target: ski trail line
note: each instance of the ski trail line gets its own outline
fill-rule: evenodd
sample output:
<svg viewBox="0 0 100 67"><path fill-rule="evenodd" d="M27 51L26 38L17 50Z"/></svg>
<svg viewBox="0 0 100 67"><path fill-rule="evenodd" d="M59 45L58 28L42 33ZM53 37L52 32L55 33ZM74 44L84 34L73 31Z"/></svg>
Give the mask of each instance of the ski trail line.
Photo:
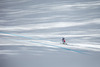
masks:
<svg viewBox="0 0 100 67"><path fill-rule="evenodd" d="M51 46L59 48L66 50L71 51L82 54L84 54L89 55L83 52L85 51L75 50L71 49L59 46L55 45L47 44L39 42L33 41L29 41L33 43L38 43L39 44ZM33 38L20 35L8 33L4 32L0 32L1 33L7 34L15 36L21 37L29 39L33 39ZM17 40L16 38L15 40ZM47 41L48 41L48 40L47 39Z"/></svg>

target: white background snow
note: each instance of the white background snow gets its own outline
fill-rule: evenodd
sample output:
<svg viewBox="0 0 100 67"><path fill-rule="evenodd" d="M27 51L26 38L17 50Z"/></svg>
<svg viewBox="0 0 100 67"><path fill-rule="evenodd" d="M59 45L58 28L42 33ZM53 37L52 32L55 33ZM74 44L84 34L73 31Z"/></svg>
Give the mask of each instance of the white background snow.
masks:
<svg viewBox="0 0 100 67"><path fill-rule="evenodd" d="M100 67L100 1L98 0L50 0L1 0L0 3L0 67ZM65 37L68 44L69 45L65 45L61 44L61 37Z"/></svg>

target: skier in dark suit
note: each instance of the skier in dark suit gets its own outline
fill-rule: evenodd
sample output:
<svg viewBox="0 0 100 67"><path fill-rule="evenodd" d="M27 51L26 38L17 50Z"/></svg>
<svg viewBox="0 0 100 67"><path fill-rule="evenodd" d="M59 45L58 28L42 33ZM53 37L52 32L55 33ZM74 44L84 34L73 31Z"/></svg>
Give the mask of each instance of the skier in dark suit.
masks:
<svg viewBox="0 0 100 67"><path fill-rule="evenodd" d="M62 38L63 45L64 44L65 44L66 41L65 38Z"/></svg>

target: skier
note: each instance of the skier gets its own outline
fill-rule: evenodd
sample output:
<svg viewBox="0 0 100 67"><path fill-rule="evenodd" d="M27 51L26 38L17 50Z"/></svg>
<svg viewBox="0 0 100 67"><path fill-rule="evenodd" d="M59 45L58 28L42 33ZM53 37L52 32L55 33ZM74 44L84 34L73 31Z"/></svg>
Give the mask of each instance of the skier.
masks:
<svg viewBox="0 0 100 67"><path fill-rule="evenodd" d="M65 42L65 38L62 38L63 45L64 43L65 45L66 40Z"/></svg>

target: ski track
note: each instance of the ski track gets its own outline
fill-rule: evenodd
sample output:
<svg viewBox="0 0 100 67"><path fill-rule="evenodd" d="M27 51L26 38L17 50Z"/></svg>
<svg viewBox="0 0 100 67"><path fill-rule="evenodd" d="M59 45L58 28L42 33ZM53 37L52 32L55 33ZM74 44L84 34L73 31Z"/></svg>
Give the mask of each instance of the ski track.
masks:
<svg viewBox="0 0 100 67"><path fill-rule="evenodd" d="M34 41L31 41L29 42L41 44L43 45L55 47L59 48L70 51L82 54L88 55L90 55L84 52L86 51L76 50L75 50L63 47L55 45L47 44L39 42ZM32 39L33 40L33 38L29 37L27 37L20 35L13 34L5 32L0 32L1 33L7 34L20 37L27 38L28 39ZM14 40L13 39L10 39L10 40ZM18 39L14 39L15 40L16 40ZM53 42L52 40L51 42ZM41 39L40 38L40 40L41 40ZM42 38L42 40L43 40L43 39ZM47 39L47 41L48 41L48 40Z"/></svg>

